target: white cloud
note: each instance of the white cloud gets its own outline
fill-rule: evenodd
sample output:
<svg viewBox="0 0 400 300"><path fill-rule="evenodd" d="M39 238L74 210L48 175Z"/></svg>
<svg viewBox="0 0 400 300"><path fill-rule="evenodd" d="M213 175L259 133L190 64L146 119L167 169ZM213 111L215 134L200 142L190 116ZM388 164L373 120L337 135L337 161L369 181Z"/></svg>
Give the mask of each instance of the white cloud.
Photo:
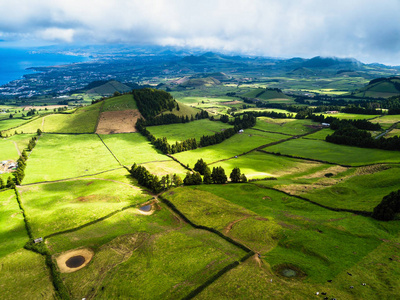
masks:
<svg viewBox="0 0 400 300"><path fill-rule="evenodd" d="M57 28L51 27L53 28L47 28L38 32L37 33L36 35L42 39L48 41L57 41L66 42L70 43L73 42L74 33L74 29L67 29Z"/></svg>
<svg viewBox="0 0 400 300"><path fill-rule="evenodd" d="M71 0L65 1L43 0L0 0L0 11L4 12L0 21L0 33L11 38L46 40L65 42L104 43L141 43L195 46L210 49L242 52L262 55L279 56L299 56L310 57L315 55L350 56L364 60L400 64L400 23L397 18L400 7L400 1L394 0L345 0L329 1L307 0L173 0Z"/></svg>

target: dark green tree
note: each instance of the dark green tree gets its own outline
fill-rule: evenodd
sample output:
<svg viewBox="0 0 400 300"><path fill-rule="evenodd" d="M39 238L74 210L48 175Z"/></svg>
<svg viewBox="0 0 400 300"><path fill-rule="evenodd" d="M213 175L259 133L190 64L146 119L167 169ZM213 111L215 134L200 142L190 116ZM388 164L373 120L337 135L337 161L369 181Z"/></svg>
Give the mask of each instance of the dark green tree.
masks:
<svg viewBox="0 0 400 300"><path fill-rule="evenodd" d="M210 168L207 166L204 172L203 183L206 184L210 184L212 183L211 172Z"/></svg>
<svg viewBox="0 0 400 300"><path fill-rule="evenodd" d="M225 170L221 167L214 167L212 172L211 176L213 183L220 184L226 183L227 179L227 177L225 173Z"/></svg>
<svg viewBox="0 0 400 300"><path fill-rule="evenodd" d="M6 187L3 179L1 177L0 179L0 189L4 189Z"/></svg>
<svg viewBox="0 0 400 300"><path fill-rule="evenodd" d="M247 176L246 178L245 174L241 174L240 179L241 182L247 182Z"/></svg>
<svg viewBox="0 0 400 300"><path fill-rule="evenodd" d="M235 167L230 174L230 178L233 183L236 183L240 182L241 174L241 172L239 168L237 167Z"/></svg>
<svg viewBox="0 0 400 300"><path fill-rule="evenodd" d="M196 163L193 169L198 172L202 175L204 175L205 171L205 170L207 167L207 163L204 162L202 158L200 158Z"/></svg>
<svg viewBox="0 0 400 300"><path fill-rule="evenodd" d="M6 187L9 188L15 188L15 183L12 179L10 175L7 180L7 184Z"/></svg>
<svg viewBox="0 0 400 300"><path fill-rule="evenodd" d="M399 190L395 192L392 192L388 195L384 196L381 202L374 208L373 212L372 217L378 220L388 221L394 219L396 214L400 212L400 190Z"/></svg>

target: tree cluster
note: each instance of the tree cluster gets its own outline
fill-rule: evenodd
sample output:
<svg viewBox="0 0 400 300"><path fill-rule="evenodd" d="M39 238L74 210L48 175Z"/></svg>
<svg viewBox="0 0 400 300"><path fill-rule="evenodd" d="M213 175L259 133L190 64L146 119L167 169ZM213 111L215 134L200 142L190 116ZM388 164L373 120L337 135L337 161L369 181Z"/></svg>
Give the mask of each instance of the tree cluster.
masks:
<svg viewBox="0 0 400 300"><path fill-rule="evenodd" d="M202 110L202 111L198 113L193 117L193 114L189 120L189 116L177 116L171 113L159 115L160 116L149 117L149 118L145 120L143 124L146 126L161 125L171 124L182 123L187 123L191 121L203 119L210 117L207 111Z"/></svg>
<svg viewBox="0 0 400 300"><path fill-rule="evenodd" d="M373 212L372 217L378 220L388 221L394 219L396 214L400 212L400 190L394 192L392 192L388 195L384 196L381 202L374 208Z"/></svg>
<svg viewBox="0 0 400 300"><path fill-rule="evenodd" d="M173 185L178 186L182 185L182 181L180 177L175 174L171 176L170 175L166 175L159 179L157 175L151 174L144 166L138 166L135 162L130 169L130 173L133 178L137 179L139 184L149 189L154 193L158 193L171 187Z"/></svg>
<svg viewBox="0 0 400 300"><path fill-rule="evenodd" d="M232 170L232 171L230 175L231 182L236 183L243 182L247 182L247 176L246 178L245 174L241 174L240 168L236 167Z"/></svg>
<svg viewBox="0 0 400 300"><path fill-rule="evenodd" d="M176 102L171 95L167 92L150 88L145 88L143 89L133 90L132 93L137 105L140 112L146 120L147 119L153 117L166 110L171 110L175 108Z"/></svg>

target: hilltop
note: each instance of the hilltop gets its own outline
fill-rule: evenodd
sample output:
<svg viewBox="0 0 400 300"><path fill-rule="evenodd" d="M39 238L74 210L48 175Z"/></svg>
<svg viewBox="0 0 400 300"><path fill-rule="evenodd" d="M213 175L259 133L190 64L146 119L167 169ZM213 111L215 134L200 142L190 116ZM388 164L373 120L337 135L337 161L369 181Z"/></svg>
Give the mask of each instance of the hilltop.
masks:
<svg viewBox="0 0 400 300"><path fill-rule="evenodd" d="M352 93L355 96L362 97L385 98L395 96L400 94L400 77L390 77L388 78L380 78L374 79L369 82L367 86Z"/></svg>

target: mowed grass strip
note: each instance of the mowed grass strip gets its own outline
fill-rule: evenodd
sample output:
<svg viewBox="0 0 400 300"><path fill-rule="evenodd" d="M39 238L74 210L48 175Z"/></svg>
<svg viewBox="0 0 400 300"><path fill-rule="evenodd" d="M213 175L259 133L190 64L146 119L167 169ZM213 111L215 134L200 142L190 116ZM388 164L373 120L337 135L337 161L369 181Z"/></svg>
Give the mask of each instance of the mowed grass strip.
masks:
<svg viewBox="0 0 400 300"><path fill-rule="evenodd" d="M390 151L375 149L361 148L330 143L320 140L312 140L301 138L292 140L276 145L264 148L265 151L283 154L326 161L334 163L356 166L378 163L396 163L400 162L400 151Z"/></svg>
<svg viewBox="0 0 400 300"><path fill-rule="evenodd" d="M146 201L151 197L134 186L106 180L83 179L77 180L28 186L19 188L21 196L26 212L30 219L31 224L34 236L44 236L61 231L77 227L98 219L124 207L131 205L135 205Z"/></svg>
<svg viewBox="0 0 400 300"><path fill-rule="evenodd" d="M24 219L21 211L19 208L16 198L14 190L6 190L1 192L0 193L0 253L0 258L5 256L23 247L24 244L28 241L28 237L24 222Z"/></svg>
<svg viewBox="0 0 400 300"><path fill-rule="evenodd" d="M264 135L256 136L251 135L245 130L243 134L237 134L219 144L214 145L174 154L173 156L183 163L193 167L199 158L203 158L203 160L209 164L218 161L236 156L254 149L260 146L286 139L288 138L288 136L274 133L269 133Z"/></svg>
<svg viewBox="0 0 400 300"><path fill-rule="evenodd" d="M101 141L97 135L92 135L88 134L78 135L44 134L38 141L36 146L30 156L25 172L24 184L45 181L51 181L92 174L111 169L121 167Z"/></svg>
<svg viewBox="0 0 400 300"><path fill-rule="evenodd" d="M200 120L181 124L173 124L157 126L148 126L147 129L157 138L166 137L169 143L172 144L177 141L181 141L185 140L189 138L195 138L199 142L201 137L204 135L213 135L218 132L221 132L225 129L233 127L231 125L216 121L211 121L207 119Z"/></svg>
<svg viewBox="0 0 400 300"><path fill-rule="evenodd" d="M155 161L170 160L167 156L163 154L158 150L143 136L139 133L120 133L122 134L106 135L100 135L102 139L107 146L114 154L123 165L131 166L134 163L142 163Z"/></svg>

